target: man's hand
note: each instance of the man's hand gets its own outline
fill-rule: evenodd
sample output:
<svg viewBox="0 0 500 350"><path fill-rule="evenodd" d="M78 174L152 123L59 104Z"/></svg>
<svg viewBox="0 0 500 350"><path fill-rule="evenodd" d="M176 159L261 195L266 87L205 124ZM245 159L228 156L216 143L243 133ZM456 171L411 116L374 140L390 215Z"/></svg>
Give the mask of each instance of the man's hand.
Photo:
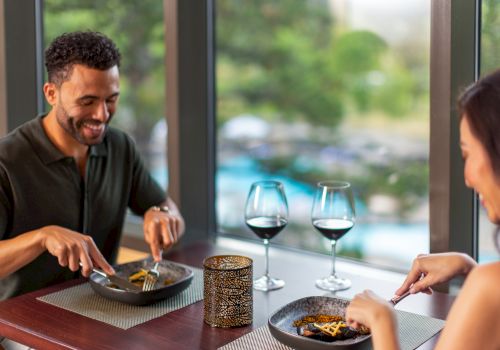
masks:
<svg viewBox="0 0 500 350"><path fill-rule="evenodd" d="M183 219L178 213L169 211L168 209L161 209L158 207L152 207L144 214L144 230L145 240L150 247L154 260L159 261L162 259L160 250L168 248L178 241L183 231Z"/></svg>
<svg viewBox="0 0 500 350"><path fill-rule="evenodd" d="M101 269L107 274L111 275L115 273L114 269L108 263L102 255L91 237L59 226L45 226L40 231L42 238L41 242L44 249L57 258L60 265L65 267L67 266L72 271L76 271L81 267L82 275L88 277L92 271L92 268L95 266Z"/></svg>

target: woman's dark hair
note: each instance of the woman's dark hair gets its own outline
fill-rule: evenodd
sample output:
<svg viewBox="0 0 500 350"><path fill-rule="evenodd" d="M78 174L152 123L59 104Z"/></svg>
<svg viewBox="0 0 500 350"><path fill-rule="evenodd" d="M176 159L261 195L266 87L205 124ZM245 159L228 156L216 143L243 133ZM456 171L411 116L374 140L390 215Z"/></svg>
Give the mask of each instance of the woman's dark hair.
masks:
<svg viewBox="0 0 500 350"><path fill-rule="evenodd" d="M459 98L458 102L458 106L460 118L467 118L472 133L482 144L485 148L491 163L494 172L500 179L500 79L500 69L485 76L467 88ZM494 244L500 253L500 227L497 227L493 236Z"/></svg>
<svg viewBox="0 0 500 350"><path fill-rule="evenodd" d="M45 52L45 65L47 70L49 82L54 83L59 86L70 77L74 64L81 64L93 69L106 70L120 65L120 53L114 42L103 34L98 32L84 31L86 32L79 32L65 33L54 39Z"/></svg>
<svg viewBox="0 0 500 350"><path fill-rule="evenodd" d="M497 70L492 73L482 78L467 88L459 98L458 102L458 106L460 118L466 118L473 134L484 146L490 159L492 167L496 175L500 178L500 81L500 70Z"/></svg>

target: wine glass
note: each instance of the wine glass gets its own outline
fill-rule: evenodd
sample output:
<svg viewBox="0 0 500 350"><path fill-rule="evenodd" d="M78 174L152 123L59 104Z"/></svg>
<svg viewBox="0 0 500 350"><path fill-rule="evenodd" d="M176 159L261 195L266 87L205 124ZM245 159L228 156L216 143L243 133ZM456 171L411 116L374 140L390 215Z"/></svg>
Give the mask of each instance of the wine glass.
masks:
<svg viewBox="0 0 500 350"><path fill-rule="evenodd" d="M355 220L355 207L350 183L341 181L325 181L318 183L314 199L311 216L313 226L325 237L331 241L332 251L332 271L329 276L316 280L316 286L321 289L331 291L337 291L347 289L352 285L349 279L339 277L336 273L335 267L336 249L336 242L354 226Z"/></svg>
<svg viewBox="0 0 500 350"><path fill-rule="evenodd" d="M262 239L265 247L265 274L253 282L254 289L264 291L268 291L281 288L286 284L283 280L269 276L269 260L268 256L269 244L269 240L279 233L286 225L288 221L288 207L283 185L279 182L275 181L260 181L252 184L250 190L246 203L245 214L245 221L248 227L258 236Z"/></svg>

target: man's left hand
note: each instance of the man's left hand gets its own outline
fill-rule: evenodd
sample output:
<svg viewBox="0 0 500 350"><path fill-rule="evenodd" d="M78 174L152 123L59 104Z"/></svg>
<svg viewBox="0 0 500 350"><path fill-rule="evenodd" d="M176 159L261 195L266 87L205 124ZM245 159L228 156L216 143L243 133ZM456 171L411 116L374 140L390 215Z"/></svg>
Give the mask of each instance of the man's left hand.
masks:
<svg viewBox="0 0 500 350"><path fill-rule="evenodd" d="M176 213L170 211L165 207L152 207L144 214L144 230L145 240L150 247L154 260L159 261L162 259L161 254L161 249L167 249L177 242L181 235L183 227L182 217Z"/></svg>

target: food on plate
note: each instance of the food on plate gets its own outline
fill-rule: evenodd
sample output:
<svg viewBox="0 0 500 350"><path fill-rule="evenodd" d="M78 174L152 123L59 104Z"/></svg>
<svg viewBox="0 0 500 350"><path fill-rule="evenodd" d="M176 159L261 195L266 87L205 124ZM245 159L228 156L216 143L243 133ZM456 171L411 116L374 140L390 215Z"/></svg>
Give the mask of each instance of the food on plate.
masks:
<svg viewBox="0 0 500 350"><path fill-rule="evenodd" d="M370 330L366 327L362 327L358 330L347 326L342 316L338 315L329 315L321 314L319 315L308 315L300 319L293 322L293 326L297 328L297 334L313 339L329 342L345 339L353 338L360 335L370 334Z"/></svg>
<svg viewBox="0 0 500 350"><path fill-rule="evenodd" d="M141 268L139 271L135 271L128 276L128 281L142 288L144 283L145 276L147 275L148 271L144 269ZM175 282L175 280L170 278L164 278L162 282L163 286L167 286ZM118 289L122 289L117 286L117 285L113 284L109 284L108 287Z"/></svg>

